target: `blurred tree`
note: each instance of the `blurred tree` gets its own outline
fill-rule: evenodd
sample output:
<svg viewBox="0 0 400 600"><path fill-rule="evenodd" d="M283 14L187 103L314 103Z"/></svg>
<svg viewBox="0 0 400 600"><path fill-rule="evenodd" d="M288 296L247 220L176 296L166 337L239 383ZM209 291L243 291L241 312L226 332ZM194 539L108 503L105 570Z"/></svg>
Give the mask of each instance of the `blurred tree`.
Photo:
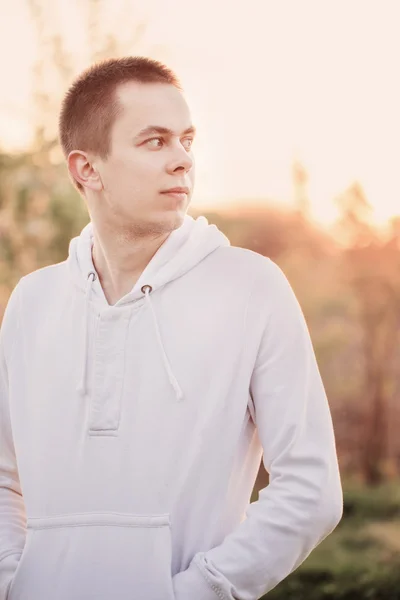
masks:
<svg viewBox="0 0 400 600"><path fill-rule="evenodd" d="M362 355L364 374L361 396L363 400L362 443L361 470L366 483L370 485L378 485L386 476L386 472L390 464L389 457L389 400L395 375L393 368L393 356L399 343L400 311L400 285L398 276L400 264L398 246L398 238L393 234L388 238L373 226L368 217L370 208L360 184L356 183L337 199L342 213L338 227L346 246L342 254L343 275L356 297L358 308L358 322L362 332Z"/></svg>
<svg viewBox="0 0 400 600"><path fill-rule="evenodd" d="M338 199L341 209L341 218L334 232L340 244L314 224L298 210L279 210L276 206L243 201L240 205L225 207L206 215L210 221L216 223L228 236L233 244L254 250L271 258L280 265L292 285L301 305L307 321L334 419L338 449L343 470L347 472L358 472L368 484L373 485L390 475L397 474L396 461L400 462L400 451L395 423L400 424L400 413L392 394L400 395L400 384L397 366L400 352L398 343L400 295L398 273L399 267L400 220L392 223L391 232L385 236L374 228L368 219L368 204L360 186L356 183ZM265 475L261 467L258 480L265 483Z"/></svg>
<svg viewBox="0 0 400 600"><path fill-rule="evenodd" d="M310 202L307 190L308 178L308 174L303 164L298 160L294 160L292 166L292 178L294 194L294 205L301 215L306 218L310 218Z"/></svg>

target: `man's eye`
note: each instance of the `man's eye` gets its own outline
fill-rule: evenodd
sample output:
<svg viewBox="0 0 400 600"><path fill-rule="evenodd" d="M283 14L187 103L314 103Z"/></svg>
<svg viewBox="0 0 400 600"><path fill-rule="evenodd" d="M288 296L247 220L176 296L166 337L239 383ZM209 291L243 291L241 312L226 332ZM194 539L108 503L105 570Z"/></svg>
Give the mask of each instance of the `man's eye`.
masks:
<svg viewBox="0 0 400 600"><path fill-rule="evenodd" d="M183 140L183 145L184 145L186 149L190 149L193 143L193 138L187 138Z"/></svg>
<svg viewBox="0 0 400 600"><path fill-rule="evenodd" d="M152 145L152 146L157 148L161 147L163 143L163 139L159 137L155 138L153 138L147 141L147 144ZM160 144L156 143L159 142L160 142Z"/></svg>

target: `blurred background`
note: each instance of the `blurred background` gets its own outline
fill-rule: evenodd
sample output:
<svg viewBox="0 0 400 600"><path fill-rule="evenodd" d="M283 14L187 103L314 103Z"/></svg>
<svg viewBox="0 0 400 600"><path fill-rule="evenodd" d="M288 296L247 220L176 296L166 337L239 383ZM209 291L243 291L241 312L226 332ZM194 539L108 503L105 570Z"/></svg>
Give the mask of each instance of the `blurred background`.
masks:
<svg viewBox="0 0 400 600"><path fill-rule="evenodd" d="M297 294L308 323L333 416L345 495L344 518L336 530L314 551L302 566L269 594L271 600L400 599L400 253L400 87L397 83L400 65L400 2L396 0L250 0L242 1L188 0L12 0L0 0L0 321L10 293L20 277L40 267L66 259L69 242L89 220L84 203L70 183L57 138L57 120L61 99L72 79L88 65L100 59L137 53L161 60L178 73L200 134L194 145L197 167L196 190L189 213L204 215L230 238L232 244L250 249L270 257L281 266ZM261 467L251 500L257 499L259 489L268 484L268 476Z"/></svg>

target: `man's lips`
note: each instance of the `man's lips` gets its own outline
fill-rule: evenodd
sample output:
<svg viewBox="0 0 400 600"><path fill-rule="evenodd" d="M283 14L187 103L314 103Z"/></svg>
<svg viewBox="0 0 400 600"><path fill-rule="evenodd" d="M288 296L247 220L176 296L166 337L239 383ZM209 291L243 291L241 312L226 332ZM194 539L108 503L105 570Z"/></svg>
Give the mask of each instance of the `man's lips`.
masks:
<svg viewBox="0 0 400 600"><path fill-rule="evenodd" d="M189 193L189 188L187 187L174 187L176 188L172 188L165 190L164 190L160 193L167 194L184 194L188 195Z"/></svg>
<svg viewBox="0 0 400 600"><path fill-rule="evenodd" d="M161 192L162 194L179 201L181 202L185 202L186 201L188 197L189 189L187 188L172 188L172 189Z"/></svg>

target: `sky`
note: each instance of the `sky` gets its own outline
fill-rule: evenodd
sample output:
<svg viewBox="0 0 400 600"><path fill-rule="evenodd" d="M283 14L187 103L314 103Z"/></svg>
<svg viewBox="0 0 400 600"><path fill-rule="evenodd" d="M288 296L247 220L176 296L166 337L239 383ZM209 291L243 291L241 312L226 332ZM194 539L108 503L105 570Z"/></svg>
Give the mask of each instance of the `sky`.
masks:
<svg viewBox="0 0 400 600"><path fill-rule="evenodd" d="M398 83L400 68L400 2L396 0L212 0L99 0L99 25L104 33L113 33L129 48L138 23L144 20L147 26L142 42L129 52L145 54L164 61L176 71L183 84L199 135L194 147L197 167L196 189L193 202L209 206L244 198L265 198L288 204L293 200L291 168L294 159L299 160L308 172L308 192L314 217L325 224L336 217L334 199L356 180L361 183L374 210L377 223L400 213L400 87ZM24 146L29 138L32 120L30 99L33 66L39 55L37 38L26 0L0 0L0 144L10 151ZM69 48L84 69L87 65L84 49L87 30L85 19L86 0L35 0L45 8L48 31L62 30Z"/></svg>

